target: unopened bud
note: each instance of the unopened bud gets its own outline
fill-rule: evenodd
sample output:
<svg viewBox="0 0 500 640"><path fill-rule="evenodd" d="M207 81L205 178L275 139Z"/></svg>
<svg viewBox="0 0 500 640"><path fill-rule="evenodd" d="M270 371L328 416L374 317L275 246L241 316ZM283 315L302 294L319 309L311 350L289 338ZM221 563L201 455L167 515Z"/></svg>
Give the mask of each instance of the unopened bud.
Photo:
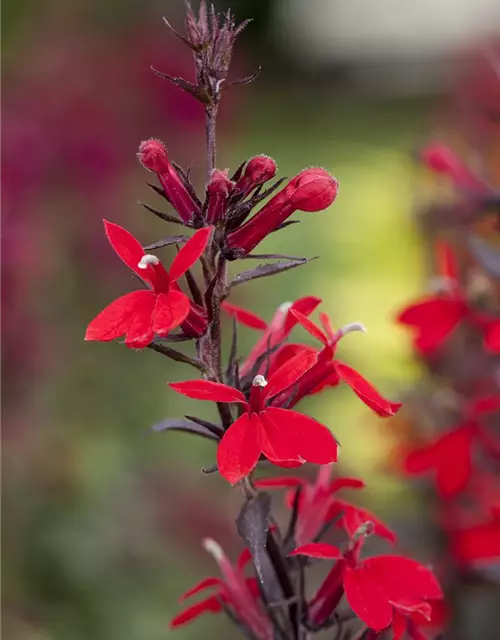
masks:
<svg viewBox="0 0 500 640"><path fill-rule="evenodd" d="M246 167L243 175L237 183L235 188L242 193L247 194L258 186L270 180L275 176L277 169L275 161L268 156L260 155L250 159Z"/></svg>
<svg viewBox="0 0 500 640"><path fill-rule="evenodd" d="M291 204L297 209L308 212L312 212L324 210L332 204L336 198L338 191L338 183L326 170L319 168L313 168L304 170L291 180L285 191L289 192L293 190L293 194L290 200Z"/></svg>
<svg viewBox="0 0 500 640"><path fill-rule="evenodd" d="M154 139L149 139L141 143L139 147L139 151L137 155L142 165L148 170L158 174L165 173L168 171L169 163L167 152L165 146L160 140Z"/></svg>
<svg viewBox="0 0 500 640"><path fill-rule="evenodd" d="M224 218L227 197L235 185L228 177L228 171L214 170L210 181L207 186L207 200L206 219L209 224L213 224Z"/></svg>

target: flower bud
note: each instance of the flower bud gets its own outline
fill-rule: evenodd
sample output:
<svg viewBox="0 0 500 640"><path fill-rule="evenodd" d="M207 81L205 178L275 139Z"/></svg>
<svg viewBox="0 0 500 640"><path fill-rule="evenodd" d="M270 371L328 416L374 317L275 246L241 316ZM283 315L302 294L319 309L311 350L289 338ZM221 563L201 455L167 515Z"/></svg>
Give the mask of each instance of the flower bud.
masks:
<svg viewBox="0 0 500 640"><path fill-rule="evenodd" d="M242 176L236 184L236 190L246 195L258 186L270 180L275 176L277 168L274 160L268 156L262 155L260 156L256 156L249 161Z"/></svg>
<svg viewBox="0 0 500 640"><path fill-rule="evenodd" d="M180 217L185 223L189 223L195 214L201 215L199 207L185 186L176 170L170 162L168 156L165 146L161 141L154 139L150 139L141 143L138 154L138 158L145 168L157 174L166 197L178 213Z"/></svg>
<svg viewBox="0 0 500 640"><path fill-rule="evenodd" d="M234 183L228 177L228 171L214 170L210 181L207 186L207 208L205 216L208 223L213 224L223 219L225 212L227 198L230 192L234 188Z"/></svg>
<svg viewBox="0 0 500 640"><path fill-rule="evenodd" d="M325 169L311 168L303 171L293 178L284 189L279 192L256 214L250 220L227 236L228 259L233 259L250 252L270 233L276 229L291 215L297 210L310 212L323 210L332 204L336 197L338 189L338 183Z"/></svg>
<svg viewBox="0 0 500 640"><path fill-rule="evenodd" d="M486 184L476 176L466 163L449 147L443 143L436 142L430 144L420 151L420 157L422 161L431 171L448 176L456 187L460 189L468 189L485 193L490 191Z"/></svg>

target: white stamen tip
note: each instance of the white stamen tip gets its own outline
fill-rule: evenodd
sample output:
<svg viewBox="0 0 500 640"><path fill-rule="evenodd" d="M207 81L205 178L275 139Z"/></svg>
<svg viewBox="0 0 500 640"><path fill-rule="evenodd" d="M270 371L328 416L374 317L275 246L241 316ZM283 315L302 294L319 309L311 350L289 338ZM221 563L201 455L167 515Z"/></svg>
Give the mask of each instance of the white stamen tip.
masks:
<svg viewBox="0 0 500 640"><path fill-rule="evenodd" d="M285 313L289 311L293 304L292 302L288 301L286 302L285 302L280 305L279 306L277 310L282 313Z"/></svg>
<svg viewBox="0 0 500 640"><path fill-rule="evenodd" d="M202 541L202 545L205 550L209 553L218 561L219 561L223 558L224 554L223 550L217 542L211 538L204 538Z"/></svg>
<svg viewBox="0 0 500 640"><path fill-rule="evenodd" d="M153 265L157 265L161 262L157 256L150 254L145 254L141 259L139 263L138 264L138 268L142 269L146 269L148 266Z"/></svg>
<svg viewBox="0 0 500 640"><path fill-rule="evenodd" d="M352 539L358 539L361 537L368 537L374 534L375 526L372 521L363 522L355 532Z"/></svg>
<svg viewBox="0 0 500 640"><path fill-rule="evenodd" d="M359 331L363 333L366 333L366 329L364 325L361 323L351 323L349 324L344 326L340 331L342 335L345 335L351 332Z"/></svg>
<svg viewBox="0 0 500 640"><path fill-rule="evenodd" d="M268 383L264 376L259 374L260 375L255 376L252 383L253 386L265 387Z"/></svg>

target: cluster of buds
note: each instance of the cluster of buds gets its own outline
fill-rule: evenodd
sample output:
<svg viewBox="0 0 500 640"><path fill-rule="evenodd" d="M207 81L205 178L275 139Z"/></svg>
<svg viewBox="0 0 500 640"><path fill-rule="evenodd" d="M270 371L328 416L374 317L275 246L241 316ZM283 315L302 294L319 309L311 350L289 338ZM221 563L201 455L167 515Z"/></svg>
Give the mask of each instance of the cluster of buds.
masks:
<svg viewBox="0 0 500 640"><path fill-rule="evenodd" d="M410 559L393 554L361 559L365 539L372 533L394 544L396 535L373 514L337 497L340 488L362 488L361 480L329 477L338 456L338 442L329 428L296 408L303 398L347 384L363 403L383 419L395 415L402 405L387 399L361 374L337 357L337 345L348 334L365 330L359 322L335 330L327 314L319 312L319 324L310 319L322 301L313 295L280 305L270 322L228 300L235 286L305 264L307 259L273 255L255 256L251 252L266 236L290 223L288 219L295 211L324 211L334 202L339 185L324 168L306 168L283 186L283 179L265 187L276 175L276 164L269 156L255 156L232 173L214 169L214 94L200 89L207 78L225 80L236 28L228 15L220 27L214 12L210 21L203 1L198 18L189 10L185 40L194 53L199 85L190 92L206 105L208 174L204 198L199 198L187 172L171 162L163 144L154 139L142 143L138 154L143 165L158 176L160 186L152 187L173 206L173 214L146 207L162 219L194 230L191 236L171 236L145 246L121 226L105 221L106 234L114 251L145 286L112 302L87 326L87 340L110 341L125 335L125 345L135 349L148 348L197 369L197 378L169 384L170 389L193 400L214 402L220 418L212 422L193 415L167 419L152 427L157 432L180 431L211 440L216 447L215 464L202 470L206 473L218 472L227 483L242 487L245 499L235 525L246 546L235 569L216 542L205 538L204 545L219 563L224 579L208 577L184 594L183 600L210 589L211 595L186 608L171 621L174 628L192 621L202 614L224 612L251 640L295 640L315 631L335 627L336 637L374 640L391 631L396 638L422 639L422 627L433 633L440 625L443 594L432 570ZM308 462L320 466L317 482L311 485L297 477L255 479L261 467L300 468ZM281 531L271 514L270 495L260 489L285 486L293 489L285 501L292 511L287 531ZM309 601L304 584L310 558L321 558L334 563L324 583ZM276 260L227 278L227 263L244 257ZM237 325L262 333L245 359L239 351ZM223 315L233 317L233 334L227 364L222 363ZM182 246L167 269L153 251L174 244ZM342 546L330 546L321 539L332 528L346 536ZM194 344L194 355L188 355L171 346L183 342ZM288 341L293 331L302 331L305 343ZM247 577L243 571L251 560L255 576ZM252 209L273 195L255 214ZM201 274L192 269L199 261ZM310 336L320 345L311 347Z"/></svg>
<svg viewBox="0 0 500 640"><path fill-rule="evenodd" d="M430 292L401 310L396 320L411 331L415 352L429 373L426 384L408 392L401 418L410 425L411 438L399 439L397 447L397 465L407 477L431 479L433 491L425 493L434 517L428 528L435 533L436 551L443 555L443 577L446 585L454 594L450 638L486 637L497 615L496 610L487 611L486 597L483 628L476 624L475 611L470 607L469 588L471 584L482 586L484 595L498 581L493 570L500 560L500 403L500 255L498 251L498 231L500 127L494 113L498 106L500 47L488 48L473 66L478 73L460 86L460 116L458 120L461 147L469 152L466 160L447 143L433 142L420 150L419 157L426 172L447 195L442 201L433 200L418 212L423 232L434 252ZM467 625L458 621L471 621L474 635L467 635Z"/></svg>

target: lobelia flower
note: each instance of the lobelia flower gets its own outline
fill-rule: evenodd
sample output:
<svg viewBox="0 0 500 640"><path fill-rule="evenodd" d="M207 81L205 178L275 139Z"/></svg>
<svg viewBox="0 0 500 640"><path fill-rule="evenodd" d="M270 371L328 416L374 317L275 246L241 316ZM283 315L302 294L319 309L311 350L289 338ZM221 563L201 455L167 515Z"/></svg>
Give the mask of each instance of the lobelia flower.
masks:
<svg viewBox="0 0 500 640"><path fill-rule="evenodd" d="M297 210L309 212L321 211L329 207L335 200L338 189L338 183L326 170L318 168L310 168L302 171L269 201L248 221L240 227L228 234L226 239L227 257L233 259L249 253L268 235L275 230L289 217Z"/></svg>
<svg viewBox="0 0 500 640"><path fill-rule="evenodd" d="M335 519L335 525L345 530L351 539L363 524L370 522L373 529L373 533L392 542L396 539L395 534L373 514L367 510L356 506L338 498L336 493L343 488L360 489L365 486L361 480L354 478L346 478L342 477L331 479L332 465L325 465L319 469L315 482L311 483L300 477L293 476L266 478L255 481L255 486L262 488L289 488L285 501L289 508L293 507L296 491L300 488L298 508L298 515L294 533L294 542L298 547L314 541L325 525Z"/></svg>
<svg viewBox="0 0 500 640"><path fill-rule="evenodd" d="M472 308L460 286L455 258L450 246L440 242L437 247L440 279L442 278L445 285L442 290L432 295L428 295L404 308L397 316L396 321L401 324L411 327L415 332L414 347L423 354L432 354L439 349L460 323L467 321L484 333L484 342L486 349L495 353L500 353L500 320L491 317Z"/></svg>
<svg viewBox="0 0 500 640"><path fill-rule="evenodd" d="M130 348L143 348L150 344L155 335L165 336L184 321L190 312L190 299L178 288L177 281L201 256L208 242L212 228L206 227L198 230L176 255L168 273L156 256L145 253L138 240L123 228L117 225L104 220L106 235L115 252L132 271L147 283L150 289L131 292L117 299L109 305L89 323L85 336L85 340L109 341L125 335L125 344Z"/></svg>
<svg viewBox="0 0 500 640"><path fill-rule="evenodd" d="M320 320L323 326L323 330L317 325L298 311L292 309L291 313L304 328L324 345L323 349L318 353L316 364L303 375L294 388L290 407L294 405L306 395L319 392L327 386L336 386L342 381L348 384L363 402L381 417L388 417L393 415L401 408L401 403L394 403L384 398L364 377L351 367L335 358L335 350L340 339L348 333L354 331L364 331L364 327L357 323L345 327L334 333L329 317L325 313L320 313ZM308 353L316 351L312 348L299 345L287 345L291 352ZM285 346L282 356L287 355ZM279 396L277 401L282 400Z"/></svg>
<svg viewBox="0 0 500 640"><path fill-rule="evenodd" d="M418 475L434 471L437 492L443 498L450 498L462 492L466 487L471 477L473 469L472 465L473 449L477 443L489 444L488 434L480 425L481 418L489 413L500 411L500 396L488 396L477 400L471 404L467 412L463 423L451 430L445 433L429 444L409 452L404 459L403 468L408 475Z"/></svg>
<svg viewBox="0 0 500 640"><path fill-rule="evenodd" d="M297 548L290 555L301 555L314 558L331 559L336 561L334 566L315 596L311 604L311 613L315 620L325 620L331 613L344 593L354 613L371 629L378 632L391 627L395 638L400 638L405 629L401 622L416 619L422 623L431 621L434 602L443 600L443 594L440 586L432 571L423 565L406 557L394 555L383 555L360 560L359 557L365 536L361 536L344 554L337 547L324 543L310 543ZM330 600L333 593L335 600Z"/></svg>
<svg viewBox="0 0 500 640"><path fill-rule="evenodd" d="M239 557L236 568L232 565L220 546L213 540L206 537L203 541L204 548L213 555L218 564L224 578L208 577L190 589L180 598L181 602L199 593L209 590L216 590L212 594L195 604L188 606L171 620L170 627L175 628L188 624L205 613L220 613L224 607L228 608L239 623L248 628L257 640L272 640L273 634L270 621L259 608L259 591L256 579L245 577L244 569L251 556L247 548Z"/></svg>
<svg viewBox="0 0 500 640"><path fill-rule="evenodd" d="M258 358L262 359L262 365L254 374L260 373L265 370L266 365L271 367L274 360L278 355L276 349L288 336L298 321L291 311L296 310L306 316L310 315L322 301L318 298L313 296L306 296L295 301L281 304L276 311L269 325L256 314L226 301L222 302L222 308L239 322L247 327L263 331L262 335L239 368L240 376L244 377L253 372ZM261 358L269 351L269 358ZM280 358L280 363L284 362L288 358Z"/></svg>
<svg viewBox="0 0 500 640"><path fill-rule="evenodd" d="M201 213L200 208L182 181L178 173L169 160L165 146L161 141L154 139L150 139L142 142L137 155L142 165L147 169L157 174L160 183L167 199L176 210L183 222L187 224L191 223L195 217L201 218Z"/></svg>
<svg viewBox="0 0 500 640"><path fill-rule="evenodd" d="M310 417L294 411L268 405L273 397L292 385L314 363L315 357L300 354L282 365L267 381L262 375L255 376L248 400L242 392L225 384L203 380L195 380L169 384L175 391L193 399L227 403L240 403L245 411L233 423L224 434L218 446L217 461L220 474L233 485L249 474L253 470L262 454L275 465L295 466L306 462L326 464L337 460L337 443L328 428Z"/></svg>

